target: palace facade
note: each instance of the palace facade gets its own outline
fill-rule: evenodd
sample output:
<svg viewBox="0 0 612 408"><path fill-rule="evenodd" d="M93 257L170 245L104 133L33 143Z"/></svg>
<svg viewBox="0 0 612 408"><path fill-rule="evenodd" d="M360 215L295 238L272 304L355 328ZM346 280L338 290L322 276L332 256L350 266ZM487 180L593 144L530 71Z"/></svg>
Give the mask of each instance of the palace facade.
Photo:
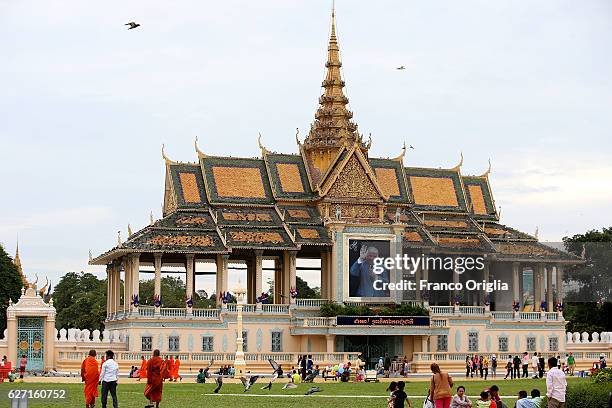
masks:
<svg viewBox="0 0 612 408"><path fill-rule="evenodd" d="M248 367L265 366L268 357L294 365L299 354L311 354L318 365L355 359L360 352L371 365L383 354L409 358L414 372L427 370L432 359L453 370L462 367L466 354L517 354L527 350L555 354L566 351L565 321L558 305L563 303L562 284L564 267L582 261L501 223L489 181L490 168L481 175L463 175L462 162L451 168L412 168L404 157L406 145L395 159L369 156L370 140L365 140L354 121L345 92L333 13L325 77L314 120L303 142L296 133L296 152L286 154L270 151L260 143L260 158L211 157L195 143L195 162L171 161L162 150L166 170L162 218L134 233L108 251L90 260L91 265L106 265L108 283L106 336L121 342L122 359L134 362L158 347L164 354L180 355L186 367L198 367L211 357L219 364L233 364L237 337L242 337ZM382 280L437 283L504 282L509 290L483 291L371 290L362 285L369 272L361 267L370 258L404 256L482 259L482 268L460 274L453 270L422 264L411 273L394 267L384 271ZM343 317L321 317L320 306L329 302L357 306L366 305L376 314L382 307L405 304L422 305L430 314L422 318L355 319ZM225 302L221 295L233 291L228 285L231 264L241 263L246 270L246 302L242 319L242 333L238 333L237 304ZM302 299L297 291L298 260L309 259L320 268L321 299ZM165 308L160 276L169 270L185 273L185 308ZM215 274L217 307L202 309L192 307L196 275ZM257 302L261 294L269 289L263 279L263 261L274 263L273 303ZM155 299L140 299L139 286L142 272L155 275Z"/></svg>

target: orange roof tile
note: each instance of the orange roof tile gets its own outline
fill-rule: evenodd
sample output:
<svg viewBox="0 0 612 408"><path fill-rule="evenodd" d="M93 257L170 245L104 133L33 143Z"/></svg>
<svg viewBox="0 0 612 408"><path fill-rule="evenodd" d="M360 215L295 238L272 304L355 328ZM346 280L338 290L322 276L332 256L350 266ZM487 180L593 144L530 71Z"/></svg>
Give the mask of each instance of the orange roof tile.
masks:
<svg viewBox="0 0 612 408"><path fill-rule="evenodd" d="M458 205L457 197L452 178L446 177L432 177L410 176L410 181L414 198L416 204L423 205L448 206L457 207Z"/></svg>
<svg viewBox="0 0 612 408"><path fill-rule="evenodd" d="M260 169L256 168L213 166L212 171L217 192L218 197L262 198L265 198L266 196Z"/></svg>

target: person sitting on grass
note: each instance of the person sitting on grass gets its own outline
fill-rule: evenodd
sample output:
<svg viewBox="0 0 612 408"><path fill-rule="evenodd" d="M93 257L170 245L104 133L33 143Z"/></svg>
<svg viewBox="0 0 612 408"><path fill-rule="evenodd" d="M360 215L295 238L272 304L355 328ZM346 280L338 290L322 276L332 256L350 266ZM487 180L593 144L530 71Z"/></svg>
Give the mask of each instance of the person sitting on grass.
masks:
<svg viewBox="0 0 612 408"><path fill-rule="evenodd" d="M205 374L203 369L201 368L200 367L196 380L197 383L202 384L206 382L206 374Z"/></svg>
<svg viewBox="0 0 612 408"><path fill-rule="evenodd" d="M460 385L457 389L457 393L453 397L451 401L450 408L471 408L472 404L471 400L465 394L465 387Z"/></svg>
<svg viewBox="0 0 612 408"><path fill-rule="evenodd" d="M534 408L545 408L544 402L544 398L541 395L540 391L537 389L533 389L531 392L531 400L534 404Z"/></svg>
<svg viewBox="0 0 612 408"><path fill-rule="evenodd" d="M527 398L527 392L523 390L520 390L518 394L518 398L516 403L515 408L535 408L535 405L533 401Z"/></svg>
<svg viewBox="0 0 612 408"><path fill-rule="evenodd" d="M480 397L476 402L476 407L479 408L496 408L495 402L491 401L489 392L485 391L481 392Z"/></svg>
<svg viewBox="0 0 612 408"><path fill-rule="evenodd" d="M499 394L499 388L497 385L493 385L488 389L491 399L495 404L494 406L498 408L505 408L505 406L502 402L501 398Z"/></svg>

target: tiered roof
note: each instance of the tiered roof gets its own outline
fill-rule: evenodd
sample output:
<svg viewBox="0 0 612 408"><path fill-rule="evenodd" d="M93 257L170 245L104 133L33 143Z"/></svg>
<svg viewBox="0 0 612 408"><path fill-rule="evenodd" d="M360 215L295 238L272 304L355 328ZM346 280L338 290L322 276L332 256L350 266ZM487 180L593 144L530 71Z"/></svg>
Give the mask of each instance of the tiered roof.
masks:
<svg viewBox="0 0 612 408"><path fill-rule="evenodd" d="M365 144L352 120L340 72L341 65L333 12L323 93L310 131L303 144L298 141L299 154L281 154L267 150L259 140L261 158L241 158L208 156L195 146L198 158L197 163L181 163L170 160L161 149L166 165L166 180L163 218L132 235L129 239L91 262L99 264L108 263L121 254L129 252L155 252L216 254L231 252L236 249L297 250L309 246L332 246L327 225L337 223L391 225L403 228L403 246L405 250L420 249L453 253L488 253L504 259L576 260L572 256L541 244L533 237L500 224L489 182L490 168L481 176L465 176L461 174L463 155L458 165L448 169L404 167L405 146L398 158L368 158L369 142Z"/></svg>

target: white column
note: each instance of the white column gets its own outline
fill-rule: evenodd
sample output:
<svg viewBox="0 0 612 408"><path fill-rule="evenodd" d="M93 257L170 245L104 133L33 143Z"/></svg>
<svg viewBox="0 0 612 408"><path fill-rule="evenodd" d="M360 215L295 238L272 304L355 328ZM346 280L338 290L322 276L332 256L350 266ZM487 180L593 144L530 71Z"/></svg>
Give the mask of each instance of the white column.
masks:
<svg viewBox="0 0 612 408"><path fill-rule="evenodd" d="M106 269L107 277L107 294L106 298L107 314L107 318L109 318L111 314L113 294L112 295L113 287L112 281L113 279L113 274L112 265L107 265Z"/></svg>
<svg viewBox="0 0 612 408"><path fill-rule="evenodd" d="M120 264L114 261L112 270L113 280L113 294L112 313L114 314L118 312L120 308L121 289L120 282Z"/></svg>
<svg viewBox="0 0 612 408"><path fill-rule="evenodd" d="M186 257L186 298L193 297L194 289L194 278L195 258L195 254L187 254Z"/></svg>
<svg viewBox="0 0 612 408"><path fill-rule="evenodd" d="M154 267L155 271L154 286L154 297L159 296L161 300L161 280L162 258L162 253L154 253ZM159 308L155 307L155 314L160 314Z"/></svg>
<svg viewBox="0 0 612 408"><path fill-rule="evenodd" d="M262 266L263 260L263 250L255 250L255 261L254 259L255 265L254 264L255 273L254 282L255 286L254 289L255 295L255 299L261 295L263 291L262 286L263 288L263 271Z"/></svg>
<svg viewBox="0 0 612 408"><path fill-rule="evenodd" d="M139 252L131 255L131 259L132 281L132 286L131 288L132 292L132 296L139 296L139 278L140 264L139 260L140 256ZM132 310L136 309L133 305Z"/></svg>
<svg viewBox="0 0 612 408"><path fill-rule="evenodd" d="M540 264L535 264L533 267L533 271L534 293L534 311L539 311L542 298L541 296L542 294L541 278L543 266Z"/></svg>
<svg viewBox="0 0 612 408"><path fill-rule="evenodd" d="M549 264L546 268L546 293L547 311L550 312L554 311L553 298L553 278L552 274L553 270L553 266Z"/></svg>
<svg viewBox="0 0 612 408"><path fill-rule="evenodd" d="M229 255L225 254L218 254L216 260L217 271L216 278L216 291L217 303L221 305L220 294L227 291L228 283L228 263Z"/></svg>
<svg viewBox="0 0 612 408"><path fill-rule="evenodd" d="M512 265L512 275L513 297L513 301L520 302L521 298L520 291L520 285L519 274L521 270L520 269L520 263L518 262L513 262Z"/></svg>
<svg viewBox="0 0 612 408"><path fill-rule="evenodd" d="M290 288L296 288L296 251L285 251L285 261L284 265L286 265L285 274L287 278L287 290L285 294L287 296L289 304L295 303L295 299L290 296Z"/></svg>
<svg viewBox="0 0 612 408"><path fill-rule="evenodd" d="M563 297L563 275L564 269L563 265L558 264L556 267L556 282L558 298L557 301L563 303L564 298Z"/></svg>
<svg viewBox="0 0 612 408"><path fill-rule="evenodd" d="M132 293L131 290L131 284L132 280L129 256L125 256L122 260L122 264L124 272L124 303L123 308L124 312L129 313Z"/></svg>
<svg viewBox="0 0 612 408"><path fill-rule="evenodd" d="M326 352L329 353L334 353L335 351L335 335L331 334L327 334L325 335L326 341Z"/></svg>
<svg viewBox="0 0 612 408"><path fill-rule="evenodd" d="M320 254L321 266L321 299L328 299L328 262L327 257L328 259L328 253L326 249L323 249Z"/></svg>

